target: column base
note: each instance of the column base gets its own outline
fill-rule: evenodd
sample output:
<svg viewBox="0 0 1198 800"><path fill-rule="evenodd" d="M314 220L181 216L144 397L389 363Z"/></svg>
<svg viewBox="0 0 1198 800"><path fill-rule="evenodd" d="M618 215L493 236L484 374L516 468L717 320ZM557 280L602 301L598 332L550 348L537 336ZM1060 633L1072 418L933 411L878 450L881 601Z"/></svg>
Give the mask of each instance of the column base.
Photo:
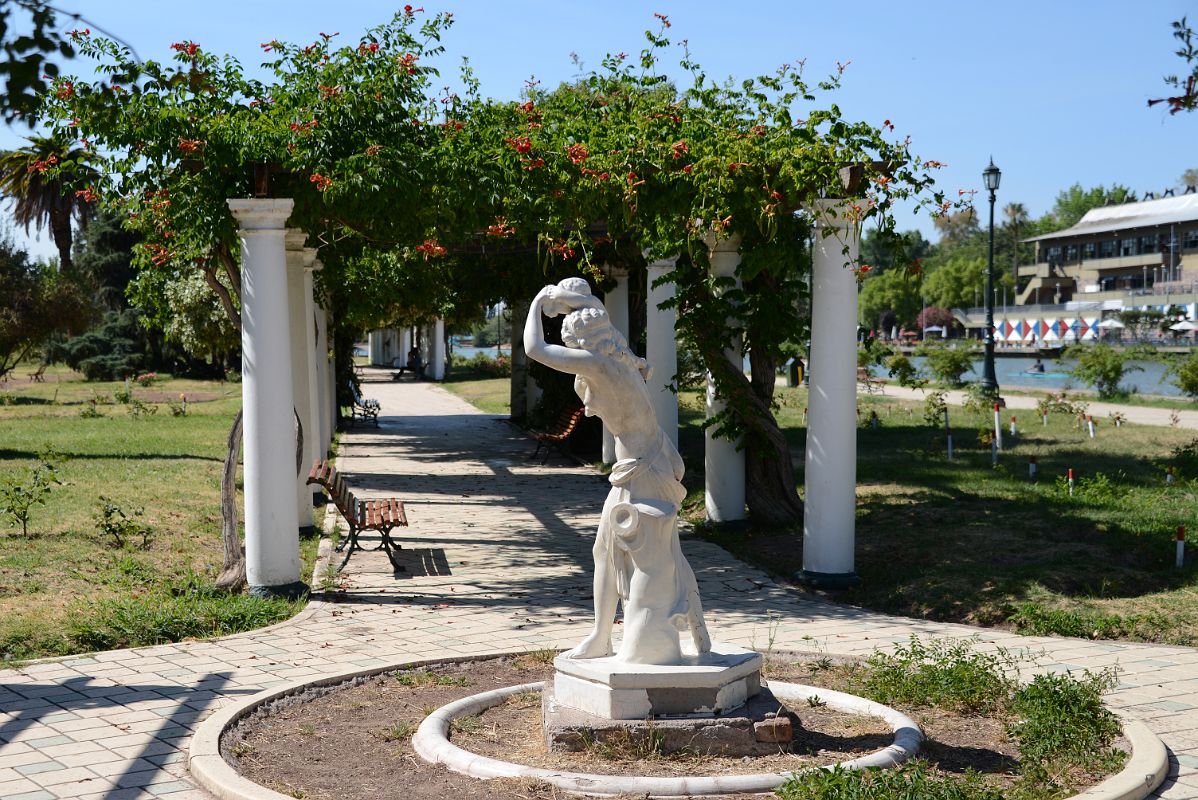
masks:
<svg viewBox="0 0 1198 800"><path fill-rule="evenodd" d="M861 584L861 579L855 572L841 573L826 573L810 571L805 569L795 573L795 579L806 586L813 589L837 591L854 588Z"/></svg>
<svg viewBox="0 0 1198 800"><path fill-rule="evenodd" d="M310 593L310 587L302 581L296 581L288 584L273 586L249 586L249 592L252 596L266 598L279 598L293 600L306 596Z"/></svg>

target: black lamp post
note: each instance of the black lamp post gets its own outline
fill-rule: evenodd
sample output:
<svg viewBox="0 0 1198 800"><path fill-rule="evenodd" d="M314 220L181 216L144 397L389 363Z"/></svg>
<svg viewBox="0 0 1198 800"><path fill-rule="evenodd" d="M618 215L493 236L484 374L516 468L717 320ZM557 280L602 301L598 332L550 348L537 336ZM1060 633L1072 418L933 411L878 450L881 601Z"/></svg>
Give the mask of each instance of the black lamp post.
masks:
<svg viewBox="0 0 1198 800"><path fill-rule="evenodd" d="M984 187L989 191L990 212L989 223L989 240L985 306L986 324L984 346L984 362L981 386L986 393L997 396L999 389L995 371L994 356L995 343L994 336L994 213L996 192L999 187L1001 176L999 168L995 166L991 157L989 165L983 172Z"/></svg>

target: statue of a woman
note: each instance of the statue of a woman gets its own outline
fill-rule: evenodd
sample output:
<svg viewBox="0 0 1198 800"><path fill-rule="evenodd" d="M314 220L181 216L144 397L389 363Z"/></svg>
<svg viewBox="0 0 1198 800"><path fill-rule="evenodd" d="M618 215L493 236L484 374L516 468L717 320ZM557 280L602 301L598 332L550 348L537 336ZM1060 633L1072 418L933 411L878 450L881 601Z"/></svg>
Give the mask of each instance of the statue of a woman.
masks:
<svg viewBox="0 0 1198 800"><path fill-rule="evenodd" d="M575 375L574 386L589 416L599 416L615 439L616 461L609 478L612 486L603 509L593 553L595 562L594 589L595 623L592 633L566 657L582 659L612 656L612 632L618 600L624 604L624 634L616 659L632 663L668 665L683 661L678 632L688 628L697 654L709 651L712 644L705 625L694 574L681 551L677 531L677 515L686 490L682 487L683 461L657 423L646 381L650 371L646 362L632 353L622 335L613 327L602 303L592 294L586 280L572 278L542 289L531 304L524 332L524 347L529 357L555 369ZM566 347L545 343L541 316L565 315L561 334Z"/></svg>

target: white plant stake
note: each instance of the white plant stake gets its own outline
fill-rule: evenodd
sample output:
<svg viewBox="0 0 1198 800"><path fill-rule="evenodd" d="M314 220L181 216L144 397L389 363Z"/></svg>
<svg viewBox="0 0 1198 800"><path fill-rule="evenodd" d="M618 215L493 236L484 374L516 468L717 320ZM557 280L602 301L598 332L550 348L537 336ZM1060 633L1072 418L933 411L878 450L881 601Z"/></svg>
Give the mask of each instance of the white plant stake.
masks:
<svg viewBox="0 0 1198 800"><path fill-rule="evenodd" d="M1072 497L1074 492L1074 472L1072 468L1068 468L1068 484L1069 496Z"/></svg>
<svg viewBox="0 0 1198 800"><path fill-rule="evenodd" d="M1029 456L1028 463L1028 470L1029 478L1035 479L1037 471L1037 460L1036 456Z"/></svg>
<svg viewBox="0 0 1198 800"><path fill-rule="evenodd" d="M1166 484L1172 484L1175 478L1174 473L1174 466L1168 466L1166 472Z"/></svg>
<svg viewBox="0 0 1198 800"><path fill-rule="evenodd" d="M1017 434L1016 421L1016 417L1012 415L1009 430L1013 439Z"/></svg>
<svg viewBox="0 0 1198 800"><path fill-rule="evenodd" d="M951 430L946 428L947 456L949 462L953 461L953 440Z"/></svg>
<svg viewBox="0 0 1198 800"><path fill-rule="evenodd" d="M1175 565L1178 570L1184 568L1185 532L1185 528L1183 524L1177 528Z"/></svg>
<svg viewBox="0 0 1198 800"><path fill-rule="evenodd" d="M1095 438L1095 426L1092 415L1088 415L1086 416L1089 435L1091 439Z"/></svg>
<svg viewBox="0 0 1198 800"><path fill-rule="evenodd" d="M996 450L1002 450L1002 433L1000 411L1000 405L995 402L994 409L994 438L993 443Z"/></svg>

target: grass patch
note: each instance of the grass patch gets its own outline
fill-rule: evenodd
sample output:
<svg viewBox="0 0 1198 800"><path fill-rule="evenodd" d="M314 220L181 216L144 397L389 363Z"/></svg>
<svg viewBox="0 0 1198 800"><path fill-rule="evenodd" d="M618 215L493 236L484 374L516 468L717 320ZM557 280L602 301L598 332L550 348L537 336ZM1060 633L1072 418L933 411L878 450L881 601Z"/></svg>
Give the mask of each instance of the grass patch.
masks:
<svg viewBox="0 0 1198 800"><path fill-rule="evenodd" d="M478 408L485 413L510 415L510 378L474 379L466 372L453 369L442 386Z"/></svg>
<svg viewBox="0 0 1198 800"><path fill-rule="evenodd" d="M1173 540L1178 524L1193 528L1192 511L1198 496L1198 460L1186 460L1186 447L1196 438L1193 430L1125 424L1118 428L1100 417L1095 440L1071 416L1050 413L1047 427L1032 410L1004 413L1004 446L996 469L980 434L992 425L992 415L951 406L955 459L947 461L943 429L924 422L924 404L875 395L858 398L861 425L858 429L857 569L862 585L837 597L869 608L919 618L1015 628L1030 633L1054 633L1188 645L1198 644L1198 557L1191 543L1186 569L1175 570ZM680 395L681 451L687 466L685 511L702 535L773 574L790 579L802 566L802 527L727 529L703 525L703 398L695 392ZM807 397L805 389L779 388L776 413L792 450L798 487L803 488ZM1012 439L1006 429L1011 414L1018 416L1019 434ZM1037 479L1028 478L1028 456L1038 459ZM1071 497L1065 475L1071 468L1077 480ZM1173 465L1178 479L1168 485L1164 472ZM867 425L872 411L879 417L877 429Z"/></svg>
<svg viewBox="0 0 1198 800"><path fill-rule="evenodd" d="M906 709L937 708L964 714L997 718L1020 750L1014 787L1000 787L983 775L969 771L955 776L918 759L895 770L850 771L839 768L796 775L779 789L779 796L793 800L889 800L906 797L936 800L995 800L1012 797L1022 800L1048 800L1066 796L1120 768L1127 755L1112 747L1121 730L1116 716L1102 705L1102 695L1116 684L1115 672L1109 670L1096 674L1042 674L1022 687L1014 677L1020 659L1001 649L991 653L979 652L975 640L934 640L925 642L914 636L907 645L896 648L893 653L874 652L863 669L849 674L860 692L876 701Z"/></svg>
<svg viewBox="0 0 1198 800"><path fill-rule="evenodd" d="M166 378L149 387L132 386L133 400L162 407L162 413L131 415L111 397L124 383L87 383L63 367L49 367L44 384L10 380L5 391L22 401L0 406L0 477L24 478L48 450L60 457L55 473L62 482L30 513L28 538L11 528L0 528L0 658L14 660L221 635L276 622L295 613L303 603L213 594L204 589L222 565L219 486L226 435L240 403L240 385ZM115 537L104 526L106 504L127 511L131 537ZM315 559L318 537L300 540L305 580ZM188 397L186 415L168 413L166 403ZM78 412L95 398L99 416L85 417ZM108 529L122 517L114 511L107 515Z"/></svg>
<svg viewBox="0 0 1198 800"><path fill-rule="evenodd" d="M461 675L445 675L426 670L416 670L396 673L394 677L400 685L408 687L445 686L464 686L469 685L468 677Z"/></svg>

